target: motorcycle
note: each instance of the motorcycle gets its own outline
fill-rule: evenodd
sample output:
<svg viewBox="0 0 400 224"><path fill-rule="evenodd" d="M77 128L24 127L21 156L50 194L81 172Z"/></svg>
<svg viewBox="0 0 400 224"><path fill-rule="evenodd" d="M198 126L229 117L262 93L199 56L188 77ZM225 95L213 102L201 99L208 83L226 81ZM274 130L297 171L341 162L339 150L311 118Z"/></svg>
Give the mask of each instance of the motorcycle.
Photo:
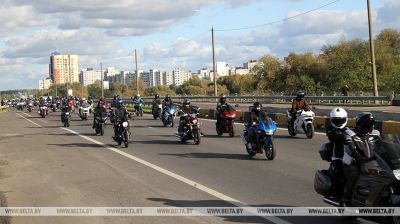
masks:
<svg viewBox="0 0 400 224"><path fill-rule="evenodd" d="M293 124L291 124L290 120L292 119L290 111L287 111L288 121L288 131L289 135L293 137L297 135L298 134L305 134L310 140L314 135L314 127L313 122L315 115L311 110L299 110L298 112L297 110L297 115L295 120Z"/></svg>
<svg viewBox="0 0 400 224"><path fill-rule="evenodd" d="M174 121L176 114L176 107L172 105L166 107L162 116L162 120L164 127L168 125L171 125L169 126L174 127Z"/></svg>
<svg viewBox="0 0 400 224"><path fill-rule="evenodd" d="M184 117L183 123L184 122L183 128L183 132L181 134L177 133L176 132L176 137L177 137L184 143L188 141L189 140L194 140L195 145L199 145L201 141L201 131L199 122L197 117L199 112L195 112L197 113L184 114L180 117ZM183 113L182 110L181 113Z"/></svg>
<svg viewBox="0 0 400 224"><path fill-rule="evenodd" d="M116 135L114 138L114 140L119 144L117 145L121 145L123 141L125 147L127 148L129 145L129 134L130 136L128 129L129 125L128 121L119 121L121 120L117 121L114 127L116 130Z"/></svg>
<svg viewBox="0 0 400 224"><path fill-rule="evenodd" d="M47 105L41 105L39 108L38 114L43 118L45 118L48 114L48 109Z"/></svg>
<svg viewBox="0 0 400 224"><path fill-rule="evenodd" d="M65 112L63 111L61 115L61 120L64 125L64 127L69 127L70 125L71 115L69 111L65 111Z"/></svg>
<svg viewBox="0 0 400 224"><path fill-rule="evenodd" d="M152 112L153 117L154 119L161 118L161 114L163 109L162 108L162 104L157 104L153 103Z"/></svg>
<svg viewBox="0 0 400 224"><path fill-rule="evenodd" d="M143 116L143 104L141 103L135 103L134 108L135 108L136 116Z"/></svg>
<svg viewBox="0 0 400 224"><path fill-rule="evenodd" d="M17 104L17 108L16 106L17 110L19 110L23 111L25 104L24 102L18 102Z"/></svg>
<svg viewBox="0 0 400 224"><path fill-rule="evenodd" d="M273 139L274 134L277 130L277 126L275 122L271 118L267 117L262 117L258 119L258 124L252 127L245 126L246 128L242 134L240 135L242 140L246 147L246 150L250 157L254 157L257 153L262 154L265 150L265 154L268 160L272 160L276 157L276 152ZM255 142L251 142L251 149L246 145L249 143L248 136L248 132L249 128L253 128L255 132L255 137L254 135Z"/></svg>
<svg viewBox="0 0 400 224"><path fill-rule="evenodd" d="M32 112L32 110L34 106L32 102L30 102L29 101L28 106L27 108L28 112Z"/></svg>
<svg viewBox="0 0 400 224"><path fill-rule="evenodd" d="M88 117L90 110L90 105L88 104L82 104L79 109L79 115L82 120L87 120L88 118Z"/></svg>
<svg viewBox="0 0 400 224"><path fill-rule="evenodd" d="M104 135L105 121L106 123L107 117L105 113L104 112L102 116L96 116L95 119L95 129L96 135L99 134L102 136Z"/></svg>
<svg viewBox="0 0 400 224"><path fill-rule="evenodd" d="M332 166L327 170L318 170L315 175L314 184L314 188L316 192L324 197L323 201L328 204L338 207L400 207L400 137L396 135L387 135L381 140L377 142L374 148L375 159L365 163L360 168L361 173L356 181L356 185L348 202L343 203L335 199L334 194L334 187L332 184L333 173ZM319 152L322 160L330 162L333 148L329 146L329 142L321 145ZM345 148L345 154L342 162L348 166L353 159L349 154L349 150ZM400 218L393 216L386 216L384 223L399 223ZM343 177L341 182L346 182L345 177ZM357 218L356 215L352 218Z"/></svg>
<svg viewBox="0 0 400 224"><path fill-rule="evenodd" d="M54 102L50 104L50 109L53 111L51 112L56 112L57 106L56 102Z"/></svg>
<svg viewBox="0 0 400 224"><path fill-rule="evenodd" d="M221 108L220 120L216 124L216 131L219 136L223 135L223 133L229 133L230 138L235 136L234 120L236 116L237 112L231 105L226 105Z"/></svg>

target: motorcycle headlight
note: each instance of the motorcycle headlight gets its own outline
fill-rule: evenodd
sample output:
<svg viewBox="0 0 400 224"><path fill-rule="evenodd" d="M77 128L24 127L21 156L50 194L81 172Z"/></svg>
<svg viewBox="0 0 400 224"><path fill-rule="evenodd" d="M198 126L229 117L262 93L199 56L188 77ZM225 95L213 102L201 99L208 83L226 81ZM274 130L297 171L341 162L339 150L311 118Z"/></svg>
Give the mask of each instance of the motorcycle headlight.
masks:
<svg viewBox="0 0 400 224"><path fill-rule="evenodd" d="M400 180L400 169L395 169L397 170L393 170L393 173L397 180Z"/></svg>
<svg viewBox="0 0 400 224"><path fill-rule="evenodd" d="M268 135L273 135L273 131L271 130L267 130L266 133Z"/></svg>
<svg viewBox="0 0 400 224"><path fill-rule="evenodd" d="M128 122L124 121L126 122L123 122L122 124L124 128L128 127Z"/></svg>
<svg viewBox="0 0 400 224"><path fill-rule="evenodd" d="M197 124L198 122L198 120L197 119L193 119L192 122L193 124Z"/></svg>

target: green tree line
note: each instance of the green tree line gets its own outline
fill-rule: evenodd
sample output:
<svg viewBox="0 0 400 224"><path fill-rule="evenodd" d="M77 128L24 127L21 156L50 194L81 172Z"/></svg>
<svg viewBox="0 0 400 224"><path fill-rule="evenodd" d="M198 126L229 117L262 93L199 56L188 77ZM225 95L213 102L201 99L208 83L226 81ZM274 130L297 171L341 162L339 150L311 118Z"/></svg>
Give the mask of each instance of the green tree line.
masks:
<svg viewBox="0 0 400 224"><path fill-rule="evenodd" d="M318 95L323 94L330 95L334 92L340 92L341 87L347 84L353 93L357 95L360 91L372 93L372 78L369 43L367 40L356 39L352 40L342 40L334 45L323 46L319 54L307 53L290 53L284 60L272 55L264 55L259 59L257 64L248 75L233 75L221 77L217 80L218 93L235 94L291 94L300 89L305 90L308 95ZM375 39L378 88L380 92L388 93L393 92L399 95L400 91L400 32L392 29L385 29ZM214 82L194 76L181 85L160 86L145 88L142 81L138 84L142 96L165 95L212 95L214 91ZM124 97L132 97L136 92L136 81L129 86L121 83L110 83L110 89L104 92L105 97L110 97L117 95ZM83 96L91 96L98 98L101 94L101 87L98 82L83 88ZM75 96L81 97L82 85L73 83L72 88ZM56 86L52 86L49 90L38 92L43 95L47 94L54 95ZM66 95L66 86L57 86L58 95Z"/></svg>

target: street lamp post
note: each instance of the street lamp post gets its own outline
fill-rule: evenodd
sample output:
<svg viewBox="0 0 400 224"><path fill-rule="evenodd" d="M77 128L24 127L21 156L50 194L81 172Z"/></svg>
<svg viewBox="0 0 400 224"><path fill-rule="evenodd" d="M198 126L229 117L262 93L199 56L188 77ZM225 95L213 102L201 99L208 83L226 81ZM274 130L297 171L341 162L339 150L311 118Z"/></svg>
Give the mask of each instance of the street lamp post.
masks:
<svg viewBox="0 0 400 224"><path fill-rule="evenodd" d="M369 34L370 50L371 64L372 74L373 86L374 96L378 96L377 76L376 71L375 55L374 50L374 45L373 34L371 17L370 0L367 0L368 16Z"/></svg>
<svg viewBox="0 0 400 224"><path fill-rule="evenodd" d="M100 66L101 76L101 96L104 96L104 84L103 75L102 62L100 62Z"/></svg>

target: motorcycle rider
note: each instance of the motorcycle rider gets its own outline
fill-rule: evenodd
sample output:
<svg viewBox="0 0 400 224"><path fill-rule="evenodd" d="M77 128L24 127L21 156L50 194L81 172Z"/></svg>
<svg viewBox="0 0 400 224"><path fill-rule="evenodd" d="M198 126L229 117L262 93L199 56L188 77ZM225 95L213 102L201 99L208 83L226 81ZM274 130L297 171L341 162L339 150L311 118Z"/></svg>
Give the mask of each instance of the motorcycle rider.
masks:
<svg viewBox="0 0 400 224"><path fill-rule="evenodd" d="M61 119L63 122L63 117L64 117L66 112L71 112L71 108L72 109L69 104L67 100L65 99L64 99L61 104L62 104L61 107Z"/></svg>
<svg viewBox="0 0 400 224"><path fill-rule="evenodd" d="M111 103L111 108L116 108L117 106L117 104L118 96L116 95L115 94Z"/></svg>
<svg viewBox="0 0 400 224"><path fill-rule="evenodd" d="M164 116L165 111L166 113L166 108L173 105L173 102L170 96L168 95L170 94L166 94L166 95L163 101L163 107L162 116Z"/></svg>
<svg viewBox="0 0 400 224"><path fill-rule="evenodd" d="M345 201L350 200L355 186L358 178L361 173L360 168L366 163L375 159L374 147L377 141L380 140L380 132L374 129L375 120L371 112L362 112L356 116L356 125L354 130L348 130L345 140L345 144L349 150L352 158L353 158L350 165L344 165L343 169L346 178L346 182L344 190L344 197Z"/></svg>
<svg viewBox="0 0 400 224"><path fill-rule="evenodd" d="M216 116L217 120L216 124L218 128L221 121L221 116L222 108L228 106L229 104L227 103L227 99L226 95L222 93L220 96L219 102L217 103L216 112L217 110Z"/></svg>
<svg viewBox="0 0 400 224"><path fill-rule="evenodd" d="M262 110L262 104L258 102L255 102L252 107L250 113L250 118L247 123L247 130L246 130L248 134L248 142L246 145L246 146L250 151L252 148L252 144L254 141L255 135L255 131L253 127L254 122L255 123L258 123L259 118L263 115L265 116L266 112Z"/></svg>
<svg viewBox="0 0 400 224"><path fill-rule="evenodd" d="M95 127L95 123L96 117L102 117L102 115L106 113L106 103L104 99L104 96L101 96L95 108L94 109L94 113L93 111L94 117L93 124L92 128L94 129Z"/></svg>
<svg viewBox="0 0 400 224"><path fill-rule="evenodd" d="M300 90L296 93L296 97L292 102L292 106L290 110L291 120L290 118L289 124L292 125L293 125L297 117L297 111L302 110L307 110L309 109L309 105L304 97L305 97L305 92L301 90Z"/></svg>
<svg viewBox="0 0 400 224"><path fill-rule="evenodd" d="M133 98L133 102L135 106L135 110L136 108L136 104L138 108L139 106L139 104L143 104L144 102L142 98L141 99L140 94L139 94L135 95L135 97Z"/></svg>
<svg viewBox="0 0 400 224"><path fill-rule="evenodd" d="M158 94L155 94L153 101L153 105L151 106L153 106L152 111L155 107L158 108L158 105L162 103L161 102L160 98Z"/></svg>
<svg viewBox="0 0 400 224"><path fill-rule="evenodd" d="M117 129L116 127L117 121L126 122L124 121L128 122L128 127L127 127L129 135L130 135L130 125L128 121L132 118L131 117L127 110L123 105L123 101L122 99L118 99L116 103L117 108L113 111L115 117L114 130L114 134L113 139L115 140L117 136Z"/></svg>
<svg viewBox="0 0 400 224"><path fill-rule="evenodd" d="M326 134L330 142L328 147L332 148L332 159L330 169L333 175L332 180L334 195L337 201L341 201L343 193L342 179L343 175L343 163L342 159L344 155L344 150L345 140L346 136L350 129L347 126L348 119L348 115L346 111L342 108L334 108L330 113L329 123L326 128Z"/></svg>
<svg viewBox="0 0 400 224"><path fill-rule="evenodd" d="M198 107L191 105L191 103L190 99L186 98L183 101L182 106L179 113L180 117L180 120L178 130L178 134L181 135L183 134L184 129L185 121L187 114L199 113L198 112Z"/></svg>

